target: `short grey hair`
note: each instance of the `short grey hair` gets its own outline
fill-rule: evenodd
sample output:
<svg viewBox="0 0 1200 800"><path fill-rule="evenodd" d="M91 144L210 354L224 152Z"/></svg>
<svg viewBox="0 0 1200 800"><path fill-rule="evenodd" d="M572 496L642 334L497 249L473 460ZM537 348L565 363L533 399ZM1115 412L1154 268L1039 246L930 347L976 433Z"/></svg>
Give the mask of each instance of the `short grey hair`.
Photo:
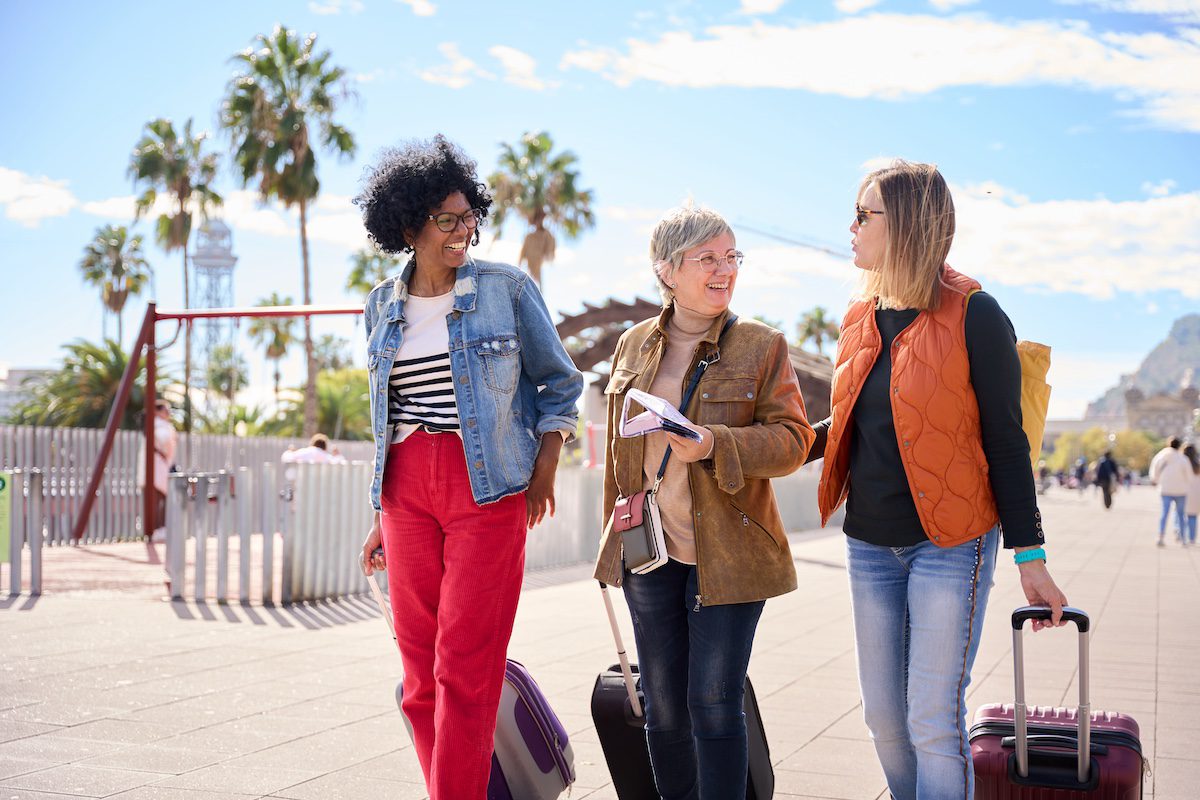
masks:
<svg viewBox="0 0 1200 800"><path fill-rule="evenodd" d="M663 305L669 304L675 295L669 284L674 271L681 266L684 253L725 233L734 234L724 218L714 210L696 205L691 200L668 212L656 226L651 236L649 251L653 269Z"/></svg>

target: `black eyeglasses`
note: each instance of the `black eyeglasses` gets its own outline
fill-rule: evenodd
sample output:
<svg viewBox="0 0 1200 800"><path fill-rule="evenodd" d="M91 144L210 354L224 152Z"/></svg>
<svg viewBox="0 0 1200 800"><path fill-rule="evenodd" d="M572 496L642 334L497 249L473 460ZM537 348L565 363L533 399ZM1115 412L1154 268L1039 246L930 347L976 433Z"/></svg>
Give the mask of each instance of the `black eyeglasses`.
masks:
<svg viewBox="0 0 1200 800"><path fill-rule="evenodd" d="M428 215L428 219L434 222L442 232L452 232L457 228L460 221L469 230L475 229L483 218L483 209L473 208L462 214L457 214L450 212L444 212L434 215Z"/></svg>
<svg viewBox="0 0 1200 800"><path fill-rule="evenodd" d="M872 215L884 215L886 212L866 209L857 204L855 206L855 217L858 225L862 227Z"/></svg>

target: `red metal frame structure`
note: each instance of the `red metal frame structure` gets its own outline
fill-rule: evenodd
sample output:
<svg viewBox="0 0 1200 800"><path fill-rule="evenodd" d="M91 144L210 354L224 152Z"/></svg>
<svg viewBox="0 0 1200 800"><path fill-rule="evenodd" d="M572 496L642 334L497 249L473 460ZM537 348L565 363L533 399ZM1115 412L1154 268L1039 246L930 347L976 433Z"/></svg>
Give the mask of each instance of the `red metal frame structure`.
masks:
<svg viewBox="0 0 1200 800"><path fill-rule="evenodd" d="M144 355L146 362L146 374L144 436L148 445L145 449L145 488L154 486L154 408L156 401L156 323L163 321L178 321L186 325L197 319L231 318L304 317L363 313L362 306L322 306L312 305L270 306L247 308L204 309L180 311L158 311L155 303L149 303L106 424L103 442L83 500L83 504L72 533L72 540L79 541L85 532L121 418L130 396L140 361ZM154 493L144 490L143 530L155 516Z"/></svg>

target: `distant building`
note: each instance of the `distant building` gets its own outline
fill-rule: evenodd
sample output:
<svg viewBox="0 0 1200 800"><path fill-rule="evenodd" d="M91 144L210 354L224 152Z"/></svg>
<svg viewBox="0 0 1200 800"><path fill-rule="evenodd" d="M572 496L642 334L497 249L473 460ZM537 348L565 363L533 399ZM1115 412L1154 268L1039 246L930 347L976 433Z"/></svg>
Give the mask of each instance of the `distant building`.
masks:
<svg viewBox="0 0 1200 800"><path fill-rule="evenodd" d="M43 381L53 374L53 369L21 368L8 369L0 366L0 421L7 419L12 410L27 394L29 387L25 382L36 383Z"/></svg>
<svg viewBox="0 0 1200 800"><path fill-rule="evenodd" d="M1200 408L1200 393L1189 374L1185 379L1183 388L1175 393L1158 393L1148 396L1136 387L1125 392L1127 423L1129 428L1148 431L1164 438L1174 436L1191 437L1197 413Z"/></svg>

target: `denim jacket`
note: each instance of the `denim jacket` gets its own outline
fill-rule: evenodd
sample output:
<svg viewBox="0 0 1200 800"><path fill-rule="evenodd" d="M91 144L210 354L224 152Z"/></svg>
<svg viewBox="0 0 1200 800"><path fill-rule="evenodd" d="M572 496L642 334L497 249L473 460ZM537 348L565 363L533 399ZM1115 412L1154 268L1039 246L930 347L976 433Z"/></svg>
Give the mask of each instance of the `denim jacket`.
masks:
<svg viewBox="0 0 1200 800"><path fill-rule="evenodd" d="M472 493L477 504L488 504L527 488L542 435L559 430L574 435L583 380L563 347L538 288L526 273L507 265L469 259L457 272L452 312L447 317L451 371ZM388 379L401 345L405 326L404 308L414 264L411 259L398 277L388 278L371 291L364 308L375 456L370 498L373 508L379 511L383 472L390 440L388 418Z"/></svg>

